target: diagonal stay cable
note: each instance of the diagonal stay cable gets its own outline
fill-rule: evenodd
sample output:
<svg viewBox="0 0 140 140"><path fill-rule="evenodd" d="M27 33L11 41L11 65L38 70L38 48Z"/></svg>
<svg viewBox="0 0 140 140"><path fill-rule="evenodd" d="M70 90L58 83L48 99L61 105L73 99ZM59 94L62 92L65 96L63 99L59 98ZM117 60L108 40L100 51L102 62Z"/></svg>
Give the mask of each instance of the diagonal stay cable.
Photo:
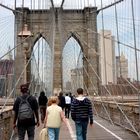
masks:
<svg viewBox="0 0 140 140"><path fill-rule="evenodd" d="M23 43L29 38L33 36L31 35L27 37L21 41L21 42L11 49L6 53L2 56L1 55L0 60L4 57L15 49Z"/></svg>
<svg viewBox="0 0 140 140"><path fill-rule="evenodd" d="M80 56L82 54L83 55L82 51L80 50L79 55L78 55L78 59L77 59L77 67L78 67L78 62L79 62ZM87 93L89 93L89 91L86 84L85 81L83 80L84 87L86 88ZM93 107L96 113L95 114L97 114L97 116L99 116L96 108L95 109L94 102L92 102ZM82 75L83 73L78 69L78 73L79 73L79 75ZM79 76L80 77L80 76ZM93 97L94 98L94 97ZM91 98L90 98L91 99Z"/></svg>
<svg viewBox="0 0 140 140"><path fill-rule="evenodd" d="M120 106L110 92L107 88L108 87L104 86L107 92L112 98L114 102L117 106L118 108L121 112L130 125L139 138L140 138L140 135L134 126L124 112ZM97 75L98 75L95 70L94 69L92 65L89 65L93 68L91 69L95 71L93 72ZM102 79L98 76L97 77L100 82L101 80ZM90 64L88 60L87 62ZM87 61L87 58L86 59Z"/></svg>
<svg viewBox="0 0 140 140"><path fill-rule="evenodd" d="M103 102L102 98L98 98L101 100L102 104L103 107L112 125L114 125L114 123L111 118L108 111L107 110ZM83 67L86 74L90 80L91 83L94 89L94 92L100 97L97 91L96 92L96 88L93 83L85 67Z"/></svg>
<svg viewBox="0 0 140 140"><path fill-rule="evenodd" d="M15 88L21 79L21 78L24 73L32 58L31 56L30 58L27 62L24 68L16 82L14 87L7 98L6 99L3 106L2 107L1 111L0 109L0 115L2 113L6 105L6 104L11 96L15 89ZM31 55L32 56L33 55L33 51Z"/></svg>
<svg viewBox="0 0 140 140"><path fill-rule="evenodd" d="M22 12L21 11L15 10L9 7L4 5L1 3L0 2L0 6L13 12L14 13L18 13L22 14Z"/></svg>

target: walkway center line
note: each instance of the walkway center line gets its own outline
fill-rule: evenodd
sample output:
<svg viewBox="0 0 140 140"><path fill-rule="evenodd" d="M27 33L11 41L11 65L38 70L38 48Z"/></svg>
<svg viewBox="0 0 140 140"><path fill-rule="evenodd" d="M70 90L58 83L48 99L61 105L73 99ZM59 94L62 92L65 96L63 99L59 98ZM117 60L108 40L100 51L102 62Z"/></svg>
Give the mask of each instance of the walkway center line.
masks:
<svg viewBox="0 0 140 140"><path fill-rule="evenodd" d="M67 126L67 127L71 136L72 140L76 140L76 136L73 130L69 120L67 119L66 118Z"/></svg>
<svg viewBox="0 0 140 140"><path fill-rule="evenodd" d="M124 140L118 136L114 133L102 125L96 121L93 122L95 123L99 126L101 127L109 133L119 140Z"/></svg>

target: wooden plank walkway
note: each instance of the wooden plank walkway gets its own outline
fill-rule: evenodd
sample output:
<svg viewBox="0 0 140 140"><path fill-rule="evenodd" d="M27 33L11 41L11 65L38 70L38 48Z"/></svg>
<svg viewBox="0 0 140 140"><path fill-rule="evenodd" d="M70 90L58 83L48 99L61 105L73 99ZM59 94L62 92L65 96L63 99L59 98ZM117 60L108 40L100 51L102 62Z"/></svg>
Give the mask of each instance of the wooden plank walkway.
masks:
<svg viewBox="0 0 140 140"><path fill-rule="evenodd" d="M87 140L139 140L139 138L133 133L129 131L125 130L118 126L114 126L109 123L106 121L99 118L95 118L94 124L93 127L90 127L89 125L88 129ZM65 124L62 124L62 126L60 130L60 140L76 140L75 129L74 122L70 119L66 121L68 122L68 123L67 127ZM36 128L36 135L35 140L38 140L38 138L40 131L43 127L41 124L39 128ZM27 140L27 138L25 139Z"/></svg>

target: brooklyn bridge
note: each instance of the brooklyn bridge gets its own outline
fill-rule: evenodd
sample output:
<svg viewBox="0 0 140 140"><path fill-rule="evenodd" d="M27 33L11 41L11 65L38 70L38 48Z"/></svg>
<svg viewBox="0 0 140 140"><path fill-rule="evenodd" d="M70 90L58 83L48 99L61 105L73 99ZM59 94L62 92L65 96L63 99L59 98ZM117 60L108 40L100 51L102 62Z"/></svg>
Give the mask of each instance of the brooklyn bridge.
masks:
<svg viewBox="0 0 140 140"><path fill-rule="evenodd" d="M140 140L140 60L140 14L139 10L140 4L140 0L64 0L31 0L27 1L23 0L12 0L7 2L6 0L0 0L0 86L0 140L17 140L17 131L13 129L13 105L16 98L20 95L20 84L29 83L30 94L38 99L40 92L43 90L48 98L54 95L58 95L61 90L64 94L71 92L73 96L77 96L76 90L80 87L84 89L84 94L91 100L94 114L94 120L93 127L88 126L87 140ZM67 119L67 125L62 124L60 131L60 140L76 140L76 135L74 123L71 118ZM44 125L42 123L39 128L35 127L35 140L39 139L39 134Z"/></svg>

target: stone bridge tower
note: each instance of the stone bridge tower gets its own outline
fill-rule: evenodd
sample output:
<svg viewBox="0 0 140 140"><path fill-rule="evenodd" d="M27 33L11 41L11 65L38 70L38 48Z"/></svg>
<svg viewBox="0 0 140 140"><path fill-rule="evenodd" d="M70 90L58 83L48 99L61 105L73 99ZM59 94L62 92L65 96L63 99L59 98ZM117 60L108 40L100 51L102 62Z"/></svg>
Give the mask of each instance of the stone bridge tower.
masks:
<svg viewBox="0 0 140 140"><path fill-rule="evenodd" d="M39 38L42 37L47 40L48 43L51 48L53 56L53 89L62 89L62 52L64 47L66 43L70 37L74 37L79 44L82 50L84 55L83 59L84 71L83 78L84 76L84 84L92 94L96 90L98 90L98 81L96 75L98 72L98 57L96 52L98 51L96 18L97 16L97 11L96 7L87 7L83 9L73 10L75 9L69 10L64 9L60 8L52 8L48 10L31 10L27 8L17 8L16 10L23 12L23 14L19 13L16 14L17 39L17 44L23 40L27 37L26 41L17 47L16 60L16 72L18 78L24 66L20 64L25 63L25 58L27 61L30 57L34 45ZM30 65L28 65L27 69L22 78L21 82L30 82ZM24 24L28 25L28 29L25 27L23 28ZM24 30L25 31L21 32L22 28ZM27 36L32 35L29 37ZM26 53L26 58L25 56ZM94 68L94 73L93 71Z"/></svg>

